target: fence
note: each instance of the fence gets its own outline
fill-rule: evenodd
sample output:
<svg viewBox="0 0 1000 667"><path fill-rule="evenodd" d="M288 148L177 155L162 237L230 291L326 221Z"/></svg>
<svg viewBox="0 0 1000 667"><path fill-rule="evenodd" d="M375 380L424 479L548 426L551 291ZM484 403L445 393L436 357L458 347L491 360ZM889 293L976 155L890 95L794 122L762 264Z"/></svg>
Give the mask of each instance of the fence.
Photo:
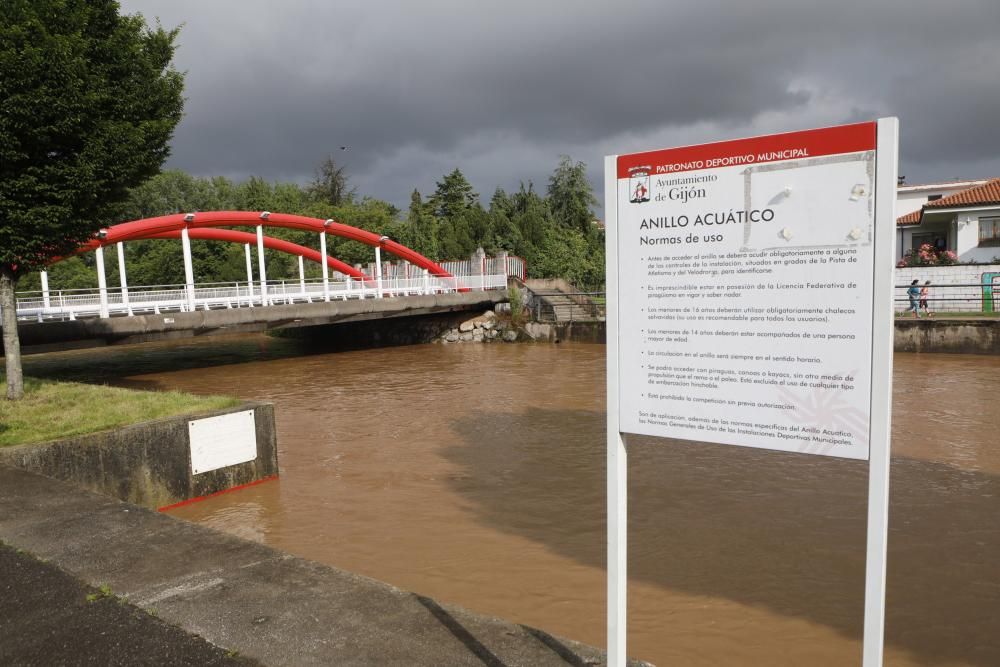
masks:
<svg viewBox="0 0 1000 667"><path fill-rule="evenodd" d="M472 290L504 289L507 285L507 276L503 274L462 276L437 276L422 272L410 278L399 277L359 279L347 277L329 281L325 290L322 280L270 280L262 287L259 281L197 284L190 290L184 285L169 285L98 289L55 290L18 293L17 302L18 319L40 321L65 320L106 315L125 315L264 306L322 301L423 295Z"/></svg>
<svg viewBox="0 0 1000 667"><path fill-rule="evenodd" d="M533 318L537 321L557 321L562 322L603 320L606 316L606 296L604 292L549 292L533 290L536 297L532 309Z"/></svg>
<svg viewBox="0 0 1000 667"><path fill-rule="evenodd" d="M1000 313L1000 273L994 276L979 283L946 284L936 285L932 282L928 285L927 308L920 311L991 316ZM898 313L907 312L911 307L907 291L911 288L910 284L894 286L894 310ZM917 288L924 287L923 283L918 281ZM922 305L918 300L918 306Z"/></svg>
<svg viewBox="0 0 1000 667"><path fill-rule="evenodd" d="M927 312L989 316L1000 316L1000 273L984 275L984 282L977 283L928 285ZM530 310L537 321L553 320L565 321L603 319L606 315L605 292L537 292L538 299ZM894 309L898 314L906 312L910 306L907 292L910 284L894 286Z"/></svg>
<svg viewBox="0 0 1000 667"><path fill-rule="evenodd" d="M437 262L439 266L449 273L456 276L470 276L479 274L490 275L504 274L518 279L523 282L527 276L526 262L523 258L507 255L503 255L496 257L480 256L464 260L458 260ZM408 273L416 269L406 262L382 262L383 272L385 277L409 277ZM476 263L480 264L477 271Z"/></svg>

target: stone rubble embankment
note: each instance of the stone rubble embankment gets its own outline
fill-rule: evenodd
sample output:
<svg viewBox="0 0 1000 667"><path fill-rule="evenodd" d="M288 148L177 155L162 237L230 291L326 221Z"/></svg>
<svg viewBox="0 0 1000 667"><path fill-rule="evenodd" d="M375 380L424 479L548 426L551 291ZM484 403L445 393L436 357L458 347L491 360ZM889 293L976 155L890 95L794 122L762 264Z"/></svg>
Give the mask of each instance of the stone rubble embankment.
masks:
<svg viewBox="0 0 1000 667"><path fill-rule="evenodd" d="M455 328L449 329L438 338L436 342L447 343L458 343L473 342L477 343L492 342L514 342L518 340L518 331L507 321L499 319L494 311L490 310L478 316L462 322Z"/></svg>

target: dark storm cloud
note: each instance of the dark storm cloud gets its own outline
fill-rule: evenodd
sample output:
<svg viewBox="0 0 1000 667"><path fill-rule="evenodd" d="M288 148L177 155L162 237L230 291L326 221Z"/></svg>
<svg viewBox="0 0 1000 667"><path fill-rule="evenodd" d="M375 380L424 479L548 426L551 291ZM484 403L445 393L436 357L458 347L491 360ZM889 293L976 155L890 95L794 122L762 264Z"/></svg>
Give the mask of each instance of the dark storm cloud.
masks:
<svg viewBox="0 0 1000 667"><path fill-rule="evenodd" d="M413 186L427 193L444 172L460 166L487 199L492 188L530 179L543 186L560 153L589 162L594 183L599 182L602 154L832 124L890 114L901 116L903 172L913 179L1000 174L1000 142L992 128L1000 112L1000 88L994 84L1000 4L992 1L950 3L823 3L809 9L800 2L600 3L376 3L162 2L127 0L124 9L160 17L167 28L183 23L177 62L187 73L187 114L176 134L171 164L195 173L305 180L328 152L343 160L362 192L404 205Z"/></svg>

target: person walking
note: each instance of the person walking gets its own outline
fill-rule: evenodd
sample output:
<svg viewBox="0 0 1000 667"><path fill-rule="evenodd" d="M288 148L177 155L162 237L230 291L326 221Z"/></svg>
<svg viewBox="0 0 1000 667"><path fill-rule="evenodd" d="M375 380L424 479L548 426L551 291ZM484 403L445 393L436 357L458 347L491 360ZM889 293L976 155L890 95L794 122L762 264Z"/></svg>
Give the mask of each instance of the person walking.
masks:
<svg viewBox="0 0 1000 667"><path fill-rule="evenodd" d="M927 280L921 288L919 294L919 308L922 309L926 317L933 317L933 313L929 311L928 301L929 293L929 288L931 281Z"/></svg>
<svg viewBox="0 0 1000 667"><path fill-rule="evenodd" d="M919 280L915 278L911 283L910 287L907 290L907 294L909 301L909 307L908 312L912 312L914 318L919 318L919 299L921 290L918 286Z"/></svg>

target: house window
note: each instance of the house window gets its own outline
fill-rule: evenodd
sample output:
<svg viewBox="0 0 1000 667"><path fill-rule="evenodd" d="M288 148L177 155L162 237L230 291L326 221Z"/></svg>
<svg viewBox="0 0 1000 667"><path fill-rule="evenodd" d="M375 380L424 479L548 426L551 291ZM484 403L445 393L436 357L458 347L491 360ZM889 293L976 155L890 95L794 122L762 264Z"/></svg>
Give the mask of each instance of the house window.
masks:
<svg viewBox="0 0 1000 667"><path fill-rule="evenodd" d="M930 202L938 200L942 198L942 194L935 194L933 195L929 195L927 201Z"/></svg>
<svg viewBox="0 0 1000 667"><path fill-rule="evenodd" d="M1000 217L992 218L979 218L979 247L995 247L1000 246Z"/></svg>
<svg viewBox="0 0 1000 667"><path fill-rule="evenodd" d="M948 249L947 236L943 233L922 233L912 235L912 239L911 246L913 250L918 250L925 244L930 245L940 252Z"/></svg>

